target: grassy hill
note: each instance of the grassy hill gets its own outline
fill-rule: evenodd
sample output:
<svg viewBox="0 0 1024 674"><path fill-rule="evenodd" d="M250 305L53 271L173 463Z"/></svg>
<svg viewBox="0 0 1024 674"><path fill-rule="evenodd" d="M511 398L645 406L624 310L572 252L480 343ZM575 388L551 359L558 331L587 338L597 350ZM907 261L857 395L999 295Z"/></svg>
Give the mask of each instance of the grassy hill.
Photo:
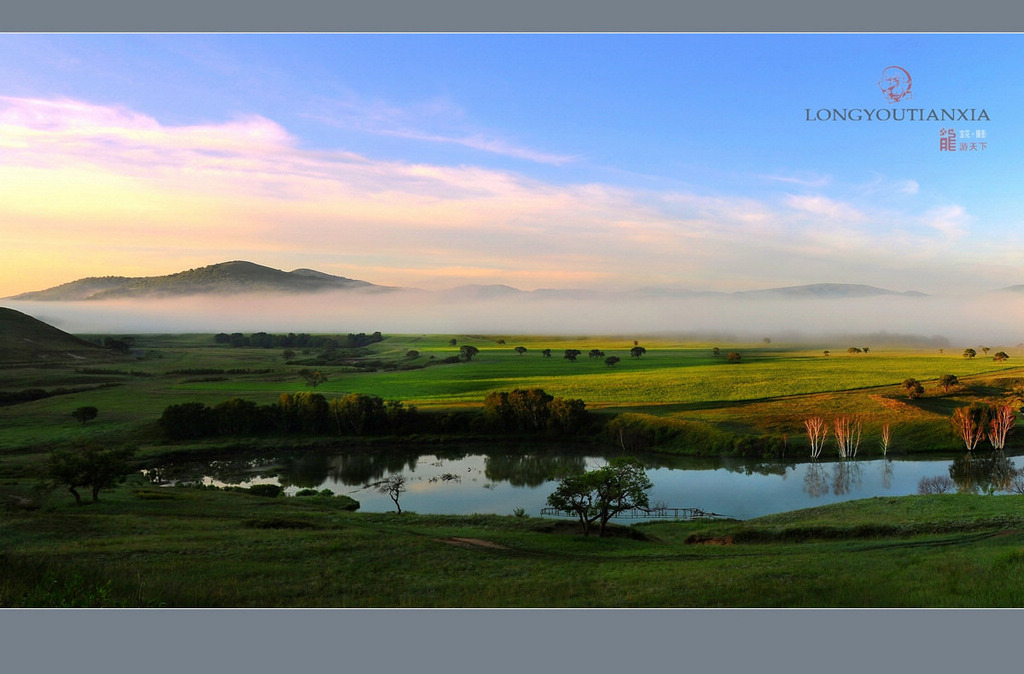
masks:
<svg viewBox="0 0 1024 674"><path fill-rule="evenodd" d="M34 363L83 360L106 357L108 351L97 345L74 336L21 312L8 308L0 307L0 363Z"/></svg>
<svg viewBox="0 0 1024 674"><path fill-rule="evenodd" d="M370 283L306 269L300 269L288 272L244 261L231 261L161 276L145 277L125 277L115 276L86 278L44 290L20 294L10 299L40 301L75 301L175 295L214 294L231 294L253 292L313 292L332 289L381 288Z"/></svg>

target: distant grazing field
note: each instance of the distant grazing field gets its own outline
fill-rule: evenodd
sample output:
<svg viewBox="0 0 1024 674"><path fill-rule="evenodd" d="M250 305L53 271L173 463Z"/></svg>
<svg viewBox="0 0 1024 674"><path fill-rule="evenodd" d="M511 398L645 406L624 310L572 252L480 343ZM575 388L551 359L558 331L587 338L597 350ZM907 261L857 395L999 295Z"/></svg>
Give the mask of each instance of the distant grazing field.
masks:
<svg viewBox="0 0 1024 674"><path fill-rule="evenodd" d="M0 448L130 434L152 425L167 405L195 400L213 405L236 396L266 404L282 394L310 389L299 371L317 368L328 380L315 389L329 399L353 392L400 400L424 410L463 409L480 405L488 392L540 387L552 395L585 400L588 409L612 413L626 411L710 422L733 432L800 434L803 420L810 414L848 412L864 415L869 428L891 421L909 423L936 421L948 416L956 406L975 400L997 401L1024 378L1023 349L992 346L1009 354L1009 361L997 362L978 347L975 359L963 358L961 348L919 350L868 345L868 352L848 353L845 344L811 347L780 344L686 343L667 339L637 338L646 353L632 358L633 338L609 337L395 335L331 362L318 361L317 351L296 349L287 361L281 349L233 347L215 342L213 335L138 335L129 354L113 362L77 359L60 367L8 367L0 370L0 391L82 389L0 409ZM901 382L909 376L923 382L927 391L922 399L910 402L902 393ZM99 417L83 427L69 413L82 404L98 407ZM470 362L439 363L458 355L461 345L472 345L480 351ZM943 374L956 374L964 385L947 393L935 381ZM575 363L564 358L565 349L581 351ZM604 360L611 355L621 359L610 367ZM739 353L739 362L729 362L728 353ZM589 357L595 348L605 355Z"/></svg>

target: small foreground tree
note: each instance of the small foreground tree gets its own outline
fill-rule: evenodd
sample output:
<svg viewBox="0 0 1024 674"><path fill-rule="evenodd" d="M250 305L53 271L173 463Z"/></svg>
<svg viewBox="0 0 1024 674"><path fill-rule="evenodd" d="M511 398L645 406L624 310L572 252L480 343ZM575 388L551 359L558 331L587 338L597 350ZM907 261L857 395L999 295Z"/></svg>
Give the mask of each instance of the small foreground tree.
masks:
<svg viewBox="0 0 1024 674"><path fill-rule="evenodd" d="M406 491L406 478L401 475L392 475L376 483L375 485L379 493L388 495L396 505L398 514L402 513L401 507L399 503L400 495Z"/></svg>
<svg viewBox="0 0 1024 674"><path fill-rule="evenodd" d="M939 385L943 388L943 391L948 393L951 388L959 385L959 381L957 376L952 374L945 374L940 377L938 381Z"/></svg>
<svg viewBox="0 0 1024 674"><path fill-rule="evenodd" d="M479 353L479 349L477 347L470 345L462 345L460 348L460 358L467 362L471 361L473 357Z"/></svg>
<svg viewBox="0 0 1024 674"><path fill-rule="evenodd" d="M617 457L603 467L580 474L568 476L562 479L556 489L547 499L548 505L561 511L575 514L579 519L584 535L589 536L591 527L596 521L599 525L599 536L604 536L607 522L618 513L635 508L645 509L649 507L649 498L647 492L653 485L640 462L633 457Z"/></svg>
<svg viewBox="0 0 1024 674"><path fill-rule="evenodd" d="M127 446L116 449L104 449L92 445L73 450L58 450L51 453L47 474L53 486L65 486L74 498L77 505L82 505L82 499L77 488L84 487L91 489L92 502L97 502L99 491L103 489L109 489L124 481L132 469L130 462L136 451L135 447Z"/></svg>

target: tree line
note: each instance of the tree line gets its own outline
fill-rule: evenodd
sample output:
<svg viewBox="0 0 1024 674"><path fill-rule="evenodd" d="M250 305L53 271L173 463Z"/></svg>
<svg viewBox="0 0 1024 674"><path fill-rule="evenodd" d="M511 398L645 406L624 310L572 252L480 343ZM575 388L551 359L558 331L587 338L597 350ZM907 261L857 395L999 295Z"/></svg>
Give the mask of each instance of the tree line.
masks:
<svg viewBox="0 0 1024 674"><path fill-rule="evenodd" d="M384 336L377 331L369 335L364 333L328 336L303 333L274 334L263 332L253 333L246 337L243 333L218 333L214 337L216 343L229 345L233 347L273 348L302 349L306 348L330 350L334 349L359 348L383 341Z"/></svg>
<svg viewBox="0 0 1024 674"><path fill-rule="evenodd" d="M575 434L586 428L588 417L583 400L556 398L539 389L517 390L509 392L494 392L487 395L482 412L455 414L420 414L414 406L372 395L352 393L330 400L320 393L304 392L282 394L276 402L264 404L235 397L213 406L198 402L174 403L166 408L157 423L170 440L187 440L223 436L282 435L318 435L335 434L345 436L399 435L414 433L491 432L547 433L556 435Z"/></svg>

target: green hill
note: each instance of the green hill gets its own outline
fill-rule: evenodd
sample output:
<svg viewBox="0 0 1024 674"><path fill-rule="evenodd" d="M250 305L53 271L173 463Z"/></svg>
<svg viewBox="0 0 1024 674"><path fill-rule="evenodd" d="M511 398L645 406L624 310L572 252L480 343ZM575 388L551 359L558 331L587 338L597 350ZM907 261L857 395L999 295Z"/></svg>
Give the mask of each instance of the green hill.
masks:
<svg viewBox="0 0 1024 674"><path fill-rule="evenodd" d="M27 363L81 360L107 356L109 351L93 343L83 340L21 312L0 306L0 363Z"/></svg>

